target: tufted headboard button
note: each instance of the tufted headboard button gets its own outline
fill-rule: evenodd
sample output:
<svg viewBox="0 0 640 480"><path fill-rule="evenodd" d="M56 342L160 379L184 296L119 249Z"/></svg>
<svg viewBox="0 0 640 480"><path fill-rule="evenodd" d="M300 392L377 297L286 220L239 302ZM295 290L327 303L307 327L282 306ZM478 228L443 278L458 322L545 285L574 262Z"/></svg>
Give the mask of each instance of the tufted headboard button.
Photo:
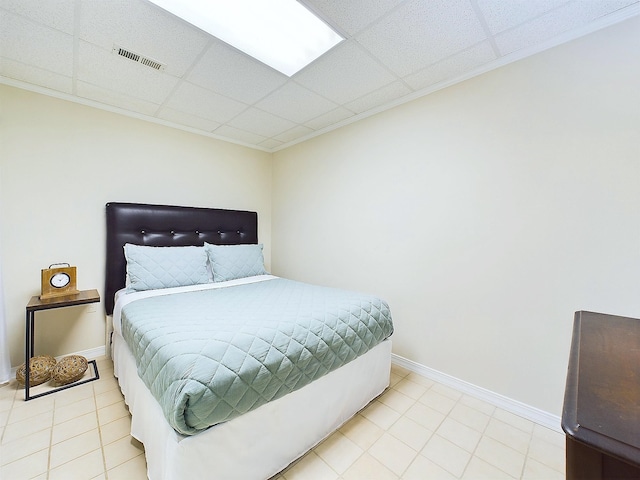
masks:
<svg viewBox="0 0 640 480"><path fill-rule="evenodd" d="M126 270L126 260L122 246L126 243L148 244L155 246L202 245L204 241L214 244L258 244L257 227L257 212L174 206L110 202L106 206L107 235L105 293L105 307L107 314L111 314L113 310L115 292L125 286ZM233 238L233 231L240 233ZM196 225L204 227L202 231Z"/></svg>

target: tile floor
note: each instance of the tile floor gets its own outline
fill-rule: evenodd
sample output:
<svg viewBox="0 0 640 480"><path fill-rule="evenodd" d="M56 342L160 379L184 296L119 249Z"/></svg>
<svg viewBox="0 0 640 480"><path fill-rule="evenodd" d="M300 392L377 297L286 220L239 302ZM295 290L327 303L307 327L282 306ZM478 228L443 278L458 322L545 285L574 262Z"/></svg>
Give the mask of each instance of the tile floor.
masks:
<svg viewBox="0 0 640 480"><path fill-rule="evenodd" d="M551 480L564 478L564 435L393 365L390 388L340 429L299 460L273 478L278 480L385 479L531 479ZM146 478L146 466L142 445L129 436L130 417L113 374L112 364L107 358L98 360L100 380L27 402L22 401L24 392L13 382L0 388L0 478L4 480L37 479L84 479L133 480Z"/></svg>

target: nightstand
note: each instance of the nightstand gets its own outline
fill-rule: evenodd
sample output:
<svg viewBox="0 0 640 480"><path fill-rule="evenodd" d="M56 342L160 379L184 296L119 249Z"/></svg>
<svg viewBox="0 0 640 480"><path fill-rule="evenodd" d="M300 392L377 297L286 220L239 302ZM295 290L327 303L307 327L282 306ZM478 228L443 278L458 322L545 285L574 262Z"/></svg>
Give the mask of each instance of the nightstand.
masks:
<svg viewBox="0 0 640 480"><path fill-rule="evenodd" d="M575 315L562 418L562 427L566 434L566 476L567 480L624 479L640 479L640 359L640 319L582 311L578 311Z"/></svg>
<svg viewBox="0 0 640 480"><path fill-rule="evenodd" d="M100 297L98 291L94 289L82 291L74 294L42 300L37 296L33 296L28 303L26 307L25 364L25 401L36 398L99 379L99 374L95 360L89 361L89 368L93 368L96 375L92 378L79 381L43 392L36 395L30 395L30 360L34 355L35 319L35 313L38 311L69 307L100 302Z"/></svg>

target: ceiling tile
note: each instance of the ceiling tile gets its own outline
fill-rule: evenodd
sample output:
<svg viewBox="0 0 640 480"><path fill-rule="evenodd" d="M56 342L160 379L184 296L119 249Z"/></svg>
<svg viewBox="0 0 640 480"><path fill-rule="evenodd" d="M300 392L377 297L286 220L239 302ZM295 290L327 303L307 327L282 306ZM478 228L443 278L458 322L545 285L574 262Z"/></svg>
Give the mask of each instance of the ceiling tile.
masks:
<svg viewBox="0 0 640 480"><path fill-rule="evenodd" d="M0 57L0 75L17 80L68 94L72 94L72 78L19 62L11 59Z"/></svg>
<svg viewBox="0 0 640 480"><path fill-rule="evenodd" d="M482 14L491 33L495 34L529 21L568 2L568 0L512 0L508 1L500 0L475 0Z"/></svg>
<svg viewBox="0 0 640 480"><path fill-rule="evenodd" d="M417 91L443 81L456 79L468 72L482 65L489 63L497 58L495 53L489 42L485 41L466 50L445 59L420 71L408 76L404 78L404 81Z"/></svg>
<svg viewBox="0 0 640 480"><path fill-rule="evenodd" d="M331 125L336 124L353 116L354 116L354 112L342 107L338 107L338 108L317 117L306 122L305 121L305 125L310 128L315 130L319 130Z"/></svg>
<svg viewBox="0 0 640 480"><path fill-rule="evenodd" d="M209 43L209 36L149 2L126 0L82 0L79 33L81 39L109 50L116 44L126 49L166 64L166 73L177 76L182 76Z"/></svg>
<svg viewBox="0 0 640 480"><path fill-rule="evenodd" d="M309 9L316 12L320 17L325 19L329 24L343 30L350 35L354 35L405 0L354 0L346 1L324 0L303 0L300 2L307 5Z"/></svg>
<svg viewBox="0 0 640 480"><path fill-rule="evenodd" d="M568 3L533 20L496 36L495 40L501 54L505 55L521 49L537 45L573 28L578 28L615 10L637 2L637 0L601 0L599 1L584 1Z"/></svg>
<svg viewBox="0 0 640 480"><path fill-rule="evenodd" d="M393 101L412 92L412 90L405 84L401 81L397 81L344 105L349 109L357 113L361 113L368 110Z"/></svg>
<svg viewBox="0 0 640 480"><path fill-rule="evenodd" d="M178 88L171 96L165 105L176 110L184 112L221 123L225 123L247 108L247 105L217 94L187 82L181 82Z"/></svg>
<svg viewBox="0 0 640 480"><path fill-rule="evenodd" d="M297 123L303 123L313 118L337 108L336 104L291 81L256 104L255 106L265 111L293 121Z"/></svg>
<svg viewBox="0 0 640 480"><path fill-rule="evenodd" d="M275 149L363 118L367 113L387 108L538 51L541 43L547 46L576 38L608 24L640 15L640 0L299 0L345 36L345 40L298 73L289 78L145 0L0 0L0 81L30 89L35 84L75 101L131 112L135 116L163 121L251 145ZM112 53L114 44L167 65L163 71L157 71ZM608 14L611 22L601 19Z"/></svg>
<svg viewBox="0 0 640 480"><path fill-rule="evenodd" d="M411 0L402 5L380 21L356 36L356 40L360 43L398 75L405 76L484 40L486 36L483 29L468 0L441 0L435 1Z"/></svg>
<svg viewBox="0 0 640 480"><path fill-rule="evenodd" d="M169 121L174 123L191 127L205 131L210 132L219 127L221 123L193 115L167 107L162 107L160 111L156 114L157 118Z"/></svg>
<svg viewBox="0 0 640 480"><path fill-rule="evenodd" d="M251 105L285 83L289 78L254 59L213 38L211 45L202 57L195 65L186 78L190 82L229 97Z"/></svg>
<svg viewBox="0 0 640 480"><path fill-rule="evenodd" d="M339 104L351 101L394 81L395 77L376 61L356 43L352 41L346 41L336 47L304 69L294 77L295 81L329 99Z"/></svg>
<svg viewBox="0 0 640 480"><path fill-rule="evenodd" d="M77 76L78 80L93 84L100 87L157 104L163 103L179 81L175 77L120 56L89 43L80 41L78 49L79 65Z"/></svg>
<svg viewBox="0 0 640 480"><path fill-rule="evenodd" d="M74 20L75 0L49 0L45 1L39 0L2 0L2 8L19 15L21 15L41 24L64 32L73 36L74 30Z"/></svg>
<svg viewBox="0 0 640 480"><path fill-rule="evenodd" d="M71 77L73 73L73 37L67 34L32 21L24 17L0 10L0 56L66 76Z"/></svg>
<svg viewBox="0 0 640 480"><path fill-rule="evenodd" d="M76 87L76 94L82 98L127 110L136 112L140 114L151 116L158 110L158 104L142 100L136 97L81 81L78 81Z"/></svg>
<svg viewBox="0 0 640 480"><path fill-rule="evenodd" d="M249 108L229 122L230 125L245 131L251 132L266 137L273 137L295 126L294 123L271 114L255 108Z"/></svg>

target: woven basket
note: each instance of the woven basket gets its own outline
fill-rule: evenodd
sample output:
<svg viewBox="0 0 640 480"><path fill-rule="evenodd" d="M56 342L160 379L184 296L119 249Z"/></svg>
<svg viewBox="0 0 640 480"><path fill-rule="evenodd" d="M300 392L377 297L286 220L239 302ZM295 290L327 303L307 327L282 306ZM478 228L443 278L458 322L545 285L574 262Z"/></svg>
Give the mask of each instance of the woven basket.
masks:
<svg viewBox="0 0 640 480"><path fill-rule="evenodd" d="M53 370L56 366L56 362L55 358L49 355L43 355L41 356L35 356L30 359L29 386L31 387L39 385L47 381L51 378ZM21 386L25 386L26 368L26 363L17 368L16 375L16 379Z"/></svg>
<svg viewBox="0 0 640 480"><path fill-rule="evenodd" d="M88 363L85 357L77 355L71 355L63 358L59 361L53 370L52 375L52 380L57 384L62 385L72 383L82 378L88 367Z"/></svg>

